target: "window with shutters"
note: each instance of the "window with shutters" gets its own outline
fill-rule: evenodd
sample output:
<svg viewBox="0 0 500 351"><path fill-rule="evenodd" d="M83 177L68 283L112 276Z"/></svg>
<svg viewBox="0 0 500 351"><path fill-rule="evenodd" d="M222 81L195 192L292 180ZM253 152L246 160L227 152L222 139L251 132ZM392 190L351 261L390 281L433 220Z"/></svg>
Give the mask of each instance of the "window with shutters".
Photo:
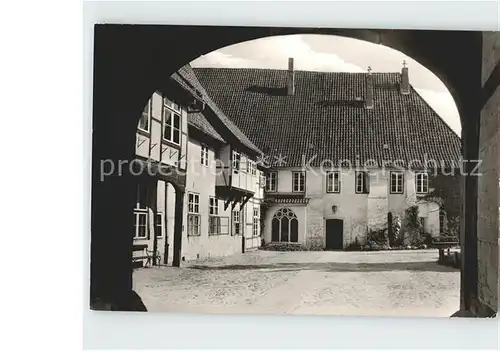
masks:
<svg viewBox="0 0 500 351"><path fill-rule="evenodd" d="M369 177L368 172L360 171L359 171L355 173L355 193L360 194L368 194L369 192Z"/></svg>

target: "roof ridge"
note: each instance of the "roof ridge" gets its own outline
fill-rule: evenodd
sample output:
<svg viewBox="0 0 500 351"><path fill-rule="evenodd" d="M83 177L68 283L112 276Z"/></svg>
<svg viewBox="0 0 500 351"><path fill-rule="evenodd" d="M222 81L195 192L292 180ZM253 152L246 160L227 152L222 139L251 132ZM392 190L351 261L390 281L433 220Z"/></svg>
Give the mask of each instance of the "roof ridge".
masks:
<svg viewBox="0 0 500 351"><path fill-rule="evenodd" d="M224 70L245 71L243 70L250 71L252 70L257 71L272 71L287 72L287 69L275 68L260 68L246 67L248 68L240 67L192 67L193 71L200 70ZM355 75L368 74L365 72L357 72L335 71L330 71L308 70L304 70L294 69L294 72L316 73L333 74L351 74ZM401 75L401 72L396 71L394 72L381 72L371 71L371 75L379 75L383 74L394 75Z"/></svg>
<svg viewBox="0 0 500 351"><path fill-rule="evenodd" d="M254 152L261 153L261 151L246 135L237 125L232 122L230 118L226 116L224 112L220 109L213 99L212 99L203 85L199 80L189 63L181 67L178 71L180 75L186 74L187 76L182 78L187 79L192 84L199 90L203 97L207 105L213 113L219 120L229 131L236 138L240 141L240 143Z"/></svg>

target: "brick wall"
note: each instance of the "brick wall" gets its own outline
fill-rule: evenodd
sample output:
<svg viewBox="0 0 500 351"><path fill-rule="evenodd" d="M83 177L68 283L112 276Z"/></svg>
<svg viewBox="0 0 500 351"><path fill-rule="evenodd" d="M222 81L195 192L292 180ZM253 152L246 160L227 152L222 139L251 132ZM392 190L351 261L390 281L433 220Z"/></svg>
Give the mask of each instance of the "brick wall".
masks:
<svg viewBox="0 0 500 351"><path fill-rule="evenodd" d="M481 113L479 152L479 157L481 161L480 170L481 175L478 180L478 220L477 224L478 240L478 298L480 303L495 311L498 310L499 295L500 291L499 282L499 244L500 232L499 228L500 214L500 193L499 189L500 179L500 86L497 86L496 90L483 107ZM500 60L500 33L483 33L483 56L482 79L484 86L496 66Z"/></svg>

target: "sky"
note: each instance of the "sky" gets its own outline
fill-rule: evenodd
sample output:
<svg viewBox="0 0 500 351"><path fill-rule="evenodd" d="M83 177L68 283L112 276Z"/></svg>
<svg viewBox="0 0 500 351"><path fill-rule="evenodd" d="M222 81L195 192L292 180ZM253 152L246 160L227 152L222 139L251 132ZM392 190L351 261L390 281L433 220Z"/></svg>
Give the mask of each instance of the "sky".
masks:
<svg viewBox="0 0 500 351"><path fill-rule="evenodd" d="M294 69L310 71L365 72L369 65L373 72L400 72L404 60L409 68L409 75L410 83L414 88L453 130L460 136L461 130L459 115L453 99L447 88L437 76L415 60L401 52L385 46L349 38L326 35L289 35L264 38L237 44L220 49L199 57L190 64L194 67L260 68L279 69L288 69L288 57L294 57Z"/></svg>

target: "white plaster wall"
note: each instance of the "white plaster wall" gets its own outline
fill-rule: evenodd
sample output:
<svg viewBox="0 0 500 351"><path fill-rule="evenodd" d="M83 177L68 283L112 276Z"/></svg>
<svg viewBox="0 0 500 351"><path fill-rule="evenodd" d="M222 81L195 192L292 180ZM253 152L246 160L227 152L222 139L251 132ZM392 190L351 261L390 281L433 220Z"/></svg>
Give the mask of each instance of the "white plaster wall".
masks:
<svg viewBox="0 0 500 351"><path fill-rule="evenodd" d="M367 227L371 230L378 230L387 226L387 218L389 210L389 172L374 171L370 173L370 185L369 187L370 193L366 195L357 195L360 196L365 196L367 203ZM352 178L352 182L356 181Z"/></svg>
<svg viewBox="0 0 500 351"><path fill-rule="evenodd" d="M230 177L229 177L231 169L231 149L230 145L224 145L218 152L218 164L216 165L217 169L216 184L220 186L225 186L229 185Z"/></svg>
<svg viewBox="0 0 500 351"><path fill-rule="evenodd" d="M427 201L418 203L418 216L424 218L424 231L434 237L438 236L440 234L439 215L440 209L438 204L434 202L428 202Z"/></svg>
<svg viewBox="0 0 500 351"><path fill-rule="evenodd" d="M311 248L324 248L325 242L325 219L342 219L344 223L344 247L353 242L357 238L362 244L365 240L368 229L377 229L387 226L387 217L389 211L395 216L403 217L406 208L417 203L414 175L411 171L404 171L404 190L402 194L390 194L390 170L372 170L369 178L370 182L370 194L356 194L355 189L355 171L341 170L341 193L326 193L326 175L317 168L306 170L306 188L305 197L310 200L304 211L306 215L304 224L299 221L299 227L305 225L305 236L302 243ZM278 173L278 192L285 193L292 193L292 175L293 169L280 169ZM271 237L270 221L276 209L272 209L266 219L265 241L269 241ZM431 217L430 222L431 230L435 230L435 220L439 225L439 217ZM332 206L336 206L336 212L333 212Z"/></svg>
<svg viewBox="0 0 500 351"><path fill-rule="evenodd" d="M277 171L277 191L280 192L286 193L290 193L293 191L292 182L292 170L287 170L289 169L283 170L281 169ZM307 174L306 176L306 183L307 181ZM298 168L297 171L301 171ZM307 183L306 186L307 188Z"/></svg>
<svg viewBox="0 0 500 351"><path fill-rule="evenodd" d="M228 217L229 233L222 235L208 235L209 224L209 198L215 196L216 173L215 150L209 148L208 155L209 165L205 166L201 164L201 146L199 142L193 139L189 139L188 146L188 152L189 158L186 185L186 193L184 201L184 222L182 246L182 255L186 260L201 259L216 256L226 256L241 252L241 236L235 236L231 235L231 205L224 211L224 201L219 199L219 216L224 217ZM188 192L198 193L200 198L200 236L187 236L187 229Z"/></svg>
<svg viewBox="0 0 500 351"><path fill-rule="evenodd" d="M415 182L415 177L413 173L414 172L406 171L404 173L404 188L402 194L391 194L389 186L390 186L390 177L389 172L386 172L387 178L388 209L395 216L404 217L405 209L414 205L416 205L417 199L416 195Z"/></svg>

